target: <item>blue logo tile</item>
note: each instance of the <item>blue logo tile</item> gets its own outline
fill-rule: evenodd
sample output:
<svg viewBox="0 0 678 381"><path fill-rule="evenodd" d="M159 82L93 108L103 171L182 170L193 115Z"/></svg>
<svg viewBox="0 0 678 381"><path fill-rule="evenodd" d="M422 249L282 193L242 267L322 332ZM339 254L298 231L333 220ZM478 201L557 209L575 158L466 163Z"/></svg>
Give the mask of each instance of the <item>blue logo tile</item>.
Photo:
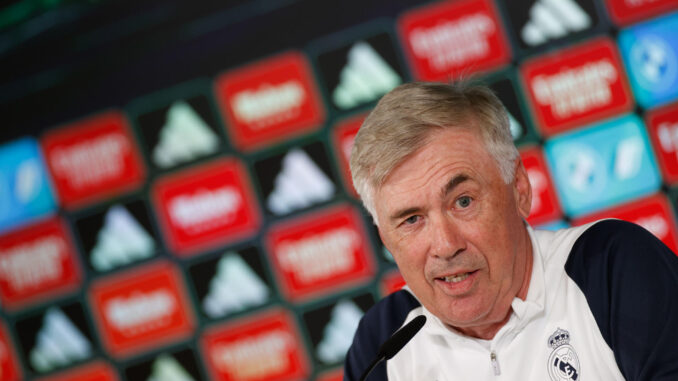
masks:
<svg viewBox="0 0 678 381"><path fill-rule="evenodd" d="M24 138L19 140L0 146L0 232L17 227L37 218L55 211L56 207L55 200L39 146L36 140L32 138Z"/></svg>
<svg viewBox="0 0 678 381"><path fill-rule="evenodd" d="M670 15L637 25L622 31L619 36L619 45L629 76L632 89L639 104L647 108L653 106L665 103L678 98L678 31L678 12Z"/></svg>
<svg viewBox="0 0 678 381"><path fill-rule="evenodd" d="M548 164L555 181L558 195L566 213L572 217L593 212L655 191L661 186L661 179L643 123L635 114L623 117L570 133L558 136L546 142L545 149Z"/></svg>

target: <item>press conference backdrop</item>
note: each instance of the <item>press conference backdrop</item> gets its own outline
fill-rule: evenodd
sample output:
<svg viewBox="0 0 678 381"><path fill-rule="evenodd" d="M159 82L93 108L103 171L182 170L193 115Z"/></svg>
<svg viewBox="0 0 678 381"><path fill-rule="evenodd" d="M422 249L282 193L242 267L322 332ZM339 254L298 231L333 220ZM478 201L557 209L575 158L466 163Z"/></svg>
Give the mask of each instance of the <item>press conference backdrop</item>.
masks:
<svg viewBox="0 0 678 381"><path fill-rule="evenodd" d="M0 380L341 380L341 365L360 317L376 301L404 283L352 189L347 162L355 131L380 96L399 84L413 80L442 81L462 76L478 78L493 88L510 112L512 132L533 185L532 225L553 229L606 217L623 218L643 225L675 251L678 245L675 210L678 194L678 5L673 0L469 0L434 2L414 1L239 1L211 3L145 0L135 1L6 1L0 10L1 99L3 118L0 175Z"/></svg>

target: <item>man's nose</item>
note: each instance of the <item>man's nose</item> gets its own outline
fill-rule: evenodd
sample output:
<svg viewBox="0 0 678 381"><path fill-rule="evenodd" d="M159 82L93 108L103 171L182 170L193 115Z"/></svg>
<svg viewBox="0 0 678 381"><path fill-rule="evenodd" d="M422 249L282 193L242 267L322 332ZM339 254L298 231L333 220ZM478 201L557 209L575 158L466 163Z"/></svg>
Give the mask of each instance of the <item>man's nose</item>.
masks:
<svg viewBox="0 0 678 381"><path fill-rule="evenodd" d="M466 243L460 230L455 223L444 217L432 220L430 226L430 240L431 244L430 249L430 254L441 259L448 259L455 256L466 248Z"/></svg>

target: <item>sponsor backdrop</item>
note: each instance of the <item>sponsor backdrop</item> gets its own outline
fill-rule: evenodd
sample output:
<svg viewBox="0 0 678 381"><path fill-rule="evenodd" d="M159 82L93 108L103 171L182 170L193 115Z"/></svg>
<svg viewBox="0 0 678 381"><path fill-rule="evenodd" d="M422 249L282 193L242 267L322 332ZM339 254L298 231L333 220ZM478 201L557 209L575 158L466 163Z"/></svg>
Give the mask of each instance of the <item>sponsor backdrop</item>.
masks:
<svg viewBox="0 0 678 381"><path fill-rule="evenodd" d="M0 146L0 380L340 380L341 365L359 319L375 301L404 284L351 186L347 162L355 132L379 97L400 83L413 80L436 81L472 75L490 85L504 102L511 116L511 127L534 189L531 224L553 229L611 216L643 225L675 251L678 245L675 211L678 190L678 3L668 0L458 0L417 4L383 3L383 12L356 13L345 28L295 37L296 43L276 44L235 34L229 36L255 51L248 60L217 60L208 75L164 86L144 85L152 90L68 118L45 121L41 128L7 138ZM237 17L244 2L220 15ZM272 22L265 11L251 23ZM294 17L302 31L308 13ZM283 10L297 3L290 1L276 5ZM188 61L176 57L177 66Z"/></svg>

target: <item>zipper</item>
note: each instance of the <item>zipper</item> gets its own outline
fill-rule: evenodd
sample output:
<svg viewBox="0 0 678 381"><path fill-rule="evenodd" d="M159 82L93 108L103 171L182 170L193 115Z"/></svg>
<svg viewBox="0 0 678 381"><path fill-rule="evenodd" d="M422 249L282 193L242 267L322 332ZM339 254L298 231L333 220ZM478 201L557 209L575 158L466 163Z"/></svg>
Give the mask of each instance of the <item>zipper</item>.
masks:
<svg viewBox="0 0 678 381"><path fill-rule="evenodd" d="M494 373L496 376L500 375L500 369L496 354L494 351L491 351L490 356L491 363Z"/></svg>

